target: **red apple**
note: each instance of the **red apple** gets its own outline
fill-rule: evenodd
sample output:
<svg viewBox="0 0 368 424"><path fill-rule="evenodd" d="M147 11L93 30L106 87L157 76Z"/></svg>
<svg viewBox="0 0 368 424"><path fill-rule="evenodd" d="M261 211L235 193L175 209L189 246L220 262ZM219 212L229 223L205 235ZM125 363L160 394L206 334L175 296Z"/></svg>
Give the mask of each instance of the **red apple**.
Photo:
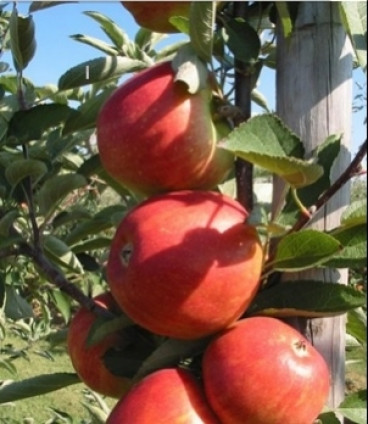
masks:
<svg viewBox="0 0 368 424"><path fill-rule="evenodd" d="M216 144L220 136L212 119L211 110L211 85L195 94L189 94L183 82L174 82L174 73L170 62L164 62L138 73L119 87L109 98L101 108L97 121L97 138L100 157L103 167L113 178L132 191L147 195L161 192L188 189L209 189L222 182L233 166L233 157L230 153L218 148Z"/></svg>
<svg viewBox="0 0 368 424"><path fill-rule="evenodd" d="M256 230L245 222L248 215L245 209L236 201L217 192L205 191L183 191L154 196L140 204L123 219L112 241L107 266L107 278L110 289L118 304L133 321L154 333L175 338L190 339L199 338L221 330L240 317L255 295L259 286L262 261L262 249Z"/></svg>
<svg viewBox="0 0 368 424"><path fill-rule="evenodd" d="M323 408L328 396L329 388L329 371L326 363L322 356L298 331L278 319L267 317L254 317L240 320L211 342L204 353L203 362L203 378L206 396L211 406L223 424L312 424Z"/></svg>
<svg viewBox="0 0 368 424"><path fill-rule="evenodd" d="M174 369L169 368L154 372L143 379L132 388L127 395L116 404L107 420L106 424L220 424L216 417L210 409L203 394L202 389L197 381L189 372L182 369Z"/></svg>
<svg viewBox="0 0 368 424"><path fill-rule="evenodd" d="M131 13L138 25L155 32L162 33L173 33L180 32L169 22L169 18L173 16L179 16L189 18L190 1L121 1L122 5Z"/></svg>
<svg viewBox="0 0 368 424"><path fill-rule="evenodd" d="M102 340L91 346L87 346L87 340L89 333L97 318L95 314L83 307L81 307L76 313L70 323L67 340L68 351L74 368L82 381L90 388L95 391L108 396L119 398L127 391L131 384L129 379L112 374L106 367L103 361L103 356L110 348L119 346L120 336L116 333L112 333L108 335ZM103 293L94 299L102 307L118 313L119 309L110 293Z"/></svg>

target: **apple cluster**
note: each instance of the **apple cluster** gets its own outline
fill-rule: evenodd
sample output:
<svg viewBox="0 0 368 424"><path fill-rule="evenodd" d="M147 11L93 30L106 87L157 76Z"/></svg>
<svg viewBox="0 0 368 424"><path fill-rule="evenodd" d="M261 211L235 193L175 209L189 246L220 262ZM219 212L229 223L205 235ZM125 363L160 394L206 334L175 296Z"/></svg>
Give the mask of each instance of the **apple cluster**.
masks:
<svg viewBox="0 0 368 424"><path fill-rule="evenodd" d="M68 335L68 347L73 366L81 379L93 390L119 399L107 420L107 424L176 424L312 424L322 409L329 391L329 371L323 358L301 334L280 320L269 317L241 318L259 289L263 260L263 249L256 229L247 222L248 213L240 203L215 189L225 179L233 165L233 156L217 147L220 131L212 116L212 84L195 94L189 94L182 82L176 82L172 64L168 61L139 72L120 86L101 108L97 122L97 138L101 161L106 171L123 186L145 198L122 219L112 240L106 270L109 291L95 298L99 305L113 312L123 311L134 324L155 335L182 340L194 340L206 337L210 340L201 358L201 378L196 377L188 368L178 367L163 368L153 372L133 385L129 378L116 375L106 367L103 358L108 349L127 344L118 331L110 334L89 346L88 337L97 317L91 312L82 307L72 319Z"/></svg>

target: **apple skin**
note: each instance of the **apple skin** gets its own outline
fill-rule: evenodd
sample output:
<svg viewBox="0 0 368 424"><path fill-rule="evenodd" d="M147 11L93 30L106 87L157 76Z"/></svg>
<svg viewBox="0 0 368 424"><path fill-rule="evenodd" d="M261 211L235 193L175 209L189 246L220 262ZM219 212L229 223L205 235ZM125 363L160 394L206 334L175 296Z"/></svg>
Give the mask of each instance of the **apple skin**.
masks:
<svg viewBox="0 0 368 424"><path fill-rule="evenodd" d="M124 398L119 401L115 406L107 419L106 424L120 424L122 423L137 424L220 424L220 423L208 405L201 387L195 378L187 371L183 369L168 368L156 371L148 375L135 385Z"/></svg>
<svg viewBox="0 0 368 424"><path fill-rule="evenodd" d="M171 16L180 16L189 18L190 2L186 1L156 1L152 2L148 1L141 2L121 1L121 3L132 15L138 25L154 32L163 33L176 33L181 32L168 21Z"/></svg>
<svg viewBox="0 0 368 424"><path fill-rule="evenodd" d="M329 372L326 362L318 351L296 330L278 319L267 317L253 317L240 320L212 341L205 351L202 364L203 370L202 374L206 396L212 408L223 424L312 424L322 410L329 394Z"/></svg>
<svg viewBox="0 0 368 424"><path fill-rule="evenodd" d="M204 191L182 191L154 196L141 203L127 214L119 225L111 243L106 272L109 288L120 307L136 323L154 333L179 339L195 339L209 335L225 328L241 316L254 297L259 287L262 262L262 248L256 230L245 222L249 213L236 201L218 192Z"/></svg>
<svg viewBox="0 0 368 424"><path fill-rule="evenodd" d="M114 91L101 108L97 120L97 141L101 162L106 172L122 185L140 195L151 195L156 193L186 189L210 189L223 181L233 167L234 159L232 154L217 147L218 140L224 131L218 129L212 120L211 107L212 92L209 80L209 86L195 94L188 93L185 84L173 81L175 75L170 62L164 62L137 73Z"/></svg>
<svg viewBox="0 0 368 424"><path fill-rule="evenodd" d="M117 333L108 334L104 339L89 347L86 343L90 329L97 320L97 316L82 306L76 313L72 319L68 331L67 342L68 352L73 366L80 378L88 387L97 392L104 395L116 398L122 397L131 386L130 380L113 374L107 369L103 361L103 356L111 347L118 346L121 339ZM97 304L109 310L119 312L120 310L112 296L108 291L94 298Z"/></svg>

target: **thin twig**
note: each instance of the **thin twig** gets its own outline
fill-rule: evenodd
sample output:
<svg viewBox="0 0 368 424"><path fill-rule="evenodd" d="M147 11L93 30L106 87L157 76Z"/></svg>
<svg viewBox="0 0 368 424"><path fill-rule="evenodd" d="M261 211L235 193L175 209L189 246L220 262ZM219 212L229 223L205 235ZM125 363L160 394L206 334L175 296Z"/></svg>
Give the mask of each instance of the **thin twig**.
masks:
<svg viewBox="0 0 368 424"><path fill-rule="evenodd" d="M299 230L305 226L313 217L330 199L339 189L353 177L359 173L360 169L360 165L367 153L367 140L365 140L354 158L350 164L335 182L318 198L315 204L311 206L310 211L314 211L309 216L302 214L298 220L289 232L294 232Z"/></svg>
<svg viewBox="0 0 368 424"><path fill-rule="evenodd" d="M86 295L74 284L68 280L62 272L51 262L48 259L40 249L33 248L27 244L24 244L20 247L21 253L31 258L42 270L50 282L79 303L82 306L96 314L96 315L108 318L113 318L114 314L99 305L90 297Z"/></svg>

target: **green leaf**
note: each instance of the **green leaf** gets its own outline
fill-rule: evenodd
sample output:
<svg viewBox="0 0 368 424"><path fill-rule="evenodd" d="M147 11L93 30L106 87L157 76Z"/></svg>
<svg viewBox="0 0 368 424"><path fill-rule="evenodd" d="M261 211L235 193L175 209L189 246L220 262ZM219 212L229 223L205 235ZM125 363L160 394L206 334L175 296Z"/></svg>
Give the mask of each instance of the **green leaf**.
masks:
<svg viewBox="0 0 368 424"><path fill-rule="evenodd" d="M337 409L337 412L341 413L345 417L352 421L353 423L360 424L367 424L367 390L361 390L348 396L344 400Z"/></svg>
<svg viewBox="0 0 368 424"><path fill-rule="evenodd" d="M344 226L353 226L361 224L365 224L367 221L367 198L363 199L359 199L348 206L348 207L343 213L341 217L341 224Z"/></svg>
<svg viewBox="0 0 368 424"><path fill-rule="evenodd" d="M292 31L292 22L289 11L288 7L287 2L283 1L276 1L275 4L279 17L282 26L283 32L284 37L287 38L291 35Z"/></svg>
<svg viewBox="0 0 368 424"><path fill-rule="evenodd" d="M117 56L119 52L118 51L115 47L109 44L94 37L89 36L82 34L74 34L69 36L74 40L93 47L99 50L108 55L115 56Z"/></svg>
<svg viewBox="0 0 368 424"><path fill-rule="evenodd" d="M336 417L335 413L330 411L331 412L326 412L319 415L318 419L320 420L321 424L341 424L341 421Z"/></svg>
<svg viewBox="0 0 368 424"><path fill-rule="evenodd" d="M114 44L117 49L119 49L129 40L127 35L113 20L106 16L101 13L94 11L85 11L84 14L90 17L100 24L101 28Z"/></svg>
<svg viewBox="0 0 368 424"><path fill-rule="evenodd" d="M36 396L51 392L74 384L80 383L79 377L73 373L53 373L51 374L45 374L11 383L2 385L0 389L0 404L2 403L13 402L22 399Z"/></svg>
<svg viewBox="0 0 368 424"><path fill-rule="evenodd" d="M170 25L171 24L181 32L181 33L189 35L189 28L190 22L188 18L187 17L179 16L173 16L169 18Z"/></svg>
<svg viewBox="0 0 368 424"><path fill-rule="evenodd" d="M74 246L72 250L76 254L93 250L95 250L109 247L111 243L111 239L110 238L102 237L97 237L99 238L94 238L90 240L85 241Z"/></svg>
<svg viewBox="0 0 368 424"><path fill-rule="evenodd" d="M183 360L199 354L204 351L210 340L210 338L202 338L197 340L187 340L169 339L165 341L156 349L147 358L143 363L134 377L135 381L139 380L145 376L158 369L169 367L176 366Z"/></svg>
<svg viewBox="0 0 368 424"><path fill-rule="evenodd" d="M65 123L63 130L63 136L74 132L94 128L96 125L96 120L101 107L107 99L117 87L109 87L99 94L86 101L77 109L77 113L70 116Z"/></svg>
<svg viewBox="0 0 368 424"><path fill-rule="evenodd" d="M323 168L323 174L312 184L298 190L298 196L303 205L307 208L314 204L320 195L331 186L330 175L332 167L339 154L341 147L341 135L331 135L319 145L315 155L316 156L317 164ZM282 225L292 225L297 219L300 213L300 209L296 204L290 192L286 199L286 204L277 220L278 223Z"/></svg>
<svg viewBox="0 0 368 424"><path fill-rule="evenodd" d="M109 413L104 411L96 406L93 405L89 403L83 402L82 401L82 405L86 408L90 415L90 416L93 420L93 424L105 424L108 418Z"/></svg>
<svg viewBox="0 0 368 424"><path fill-rule="evenodd" d="M15 366L11 361L12 360L4 360L0 359L0 368L4 369L14 376L17 376L17 369Z"/></svg>
<svg viewBox="0 0 368 424"><path fill-rule="evenodd" d="M83 273L84 271L83 267L77 257L66 243L60 239L52 235L48 235L44 237L44 247L46 255L55 263L66 268L71 271L77 273Z"/></svg>
<svg viewBox="0 0 368 424"><path fill-rule="evenodd" d="M247 315L266 315L278 317L296 316L311 317L323 317L337 315L365 305L365 295L359 291L345 285L320 281L306 280L299 280L297 281L286 281L259 292L246 312Z"/></svg>
<svg viewBox="0 0 368 424"><path fill-rule="evenodd" d="M30 177L32 180L36 180L46 174L48 170L46 165L44 162L34 159L18 159L13 162L7 167L5 171L5 175L8 181L12 186L16 186L20 182L26 178Z"/></svg>
<svg viewBox="0 0 368 424"><path fill-rule="evenodd" d="M197 55L190 44L186 44L179 49L172 62L172 66L176 74L174 80L175 81L181 81L187 85L189 93L194 94L208 86L208 71L206 66L202 60Z"/></svg>
<svg viewBox="0 0 368 424"><path fill-rule="evenodd" d="M149 52L157 43L166 38L167 34L153 32L150 30L146 28L140 27L135 36L134 41L135 43L141 50Z"/></svg>
<svg viewBox="0 0 368 424"><path fill-rule="evenodd" d="M366 344L367 338L367 316L363 308L358 308L351 311L347 314L347 333L351 335L362 344Z"/></svg>
<svg viewBox="0 0 368 424"><path fill-rule="evenodd" d="M227 46L234 55L236 60L238 60L248 65L254 65L258 60L261 47L261 43L258 34L253 28L253 27L243 20L236 18L232 19L225 19L224 24L228 37L226 41Z"/></svg>
<svg viewBox="0 0 368 424"><path fill-rule="evenodd" d="M260 115L252 118L234 129L221 143L221 147L248 161L282 177L292 186L296 188L302 187L311 184L320 178L323 172L322 168L313 162L302 160L304 153L304 148L299 138L293 133L274 115Z"/></svg>
<svg viewBox="0 0 368 424"><path fill-rule="evenodd" d="M38 0L32 2L29 7L29 13L30 13L41 10L51 7L63 4L78 3L78 1L66 0L68 1L52 1L54 0L48 1L38 1Z"/></svg>
<svg viewBox="0 0 368 424"><path fill-rule="evenodd" d="M138 71L147 67L147 64L142 61L125 57L103 57L84 62L70 69L60 77L58 84L60 90L64 90L98 82L104 82L121 76L126 73Z"/></svg>
<svg viewBox="0 0 368 424"><path fill-rule="evenodd" d="M71 174L67 174L57 175L47 180L43 185L37 194L37 198L41 214L45 215L48 214L55 209L60 202L71 192L86 185L87 181L82 175L70 173Z"/></svg>
<svg viewBox="0 0 368 424"><path fill-rule="evenodd" d="M126 208L122 205L112 205L103 209L96 214L95 214L93 218L82 222L75 227L66 237L65 240L68 245L74 244L78 242L88 235L94 235L115 225L117 220L120 220L126 212Z"/></svg>
<svg viewBox="0 0 368 424"><path fill-rule="evenodd" d="M41 138L44 132L63 123L71 116L76 113L74 109L62 104L41 104L33 107L27 110L16 111L9 124L8 136L16 137L20 143L32 140L37 140Z"/></svg>
<svg viewBox="0 0 368 424"><path fill-rule="evenodd" d="M189 24L189 33L191 44L198 57L202 59L205 62L211 62L212 58L213 39L216 11L216 2L200 1L202 2L191 2Z"/></svg>
<svg viewBox="0 0 368 424"><path fill-rule="evenodd" d="M298 232L289 234L281 239L277 247L275 257L269 265L275 270L293 272L308 269L320 265L341 249L341 244L333 237L325 233L316 230L306 229Z"/></svg>
<svg viewBox="0 0 368 424"><path fill-rule="evenodd" d="M0 222L0 236L2 236L6 237L9 235L9 231L15 219L19 216L19 212L16 210L10 210L1 217Z"/></svg>
<svg viewBox="0 0 368 424"><path fill-rule="evenodd" d="M6 286L5 303L5 316L10 319L14 321L27 318L33 318L33 310L31 305L19 294L18 290L11 286Z"/></svg>
<svg viewBox="0 0 368 424"><path fill-rule="evenodd" d="M353 1L343 1L339 3L340 11L340 15L346 31L350 39L354 49L357 60L361 68L366 72L367 60L367 6L365 2Z"/></svg>
<svg viewBox="0 0 368 424"><path fill-rule="evenodd" d="M334 238L340 242L343 247L342 250L333 255L323 266L327 266L337 268L343 268L348 267L352 268L360 266L365 266L367 255L367 230L366 223L354 226L338 228L330 233Z"/></svg>
<svg viewBox="0 0 368 424"><path fill-rule="evenodd" d="M10 20L10 45L14 66L18 72L25 69L33 57L36 49L35 30L34 24L32 16L26 17L22 17L18 15L15 7L14 6Z"/></svg>
<svg viewBox="0 0 368 424"><path fill-rule="evenodd" d="M50 290L49 292L52 299L55 305L61 314L66 324L67 323L68 323L71 317L71 298L59 290Z"/></svg>
<svg viewBox="0 0 368 424"><path fill-rule="evenodd" d="M5 237L0 235L0 249L5 249L11 246L15 245L24 241L22 237L23 236L18 235L12 236L7 236Z"/></svg>
<svg viewBox="0 0 368 424"><path fill-rule="evenodd" d="M98 317L95 321L90 330L86 342L86 346L92 346L97 343L101 342L108 334L114 333L122 330L133 325L135 323L125 315L122 315L112 319L107 319Z"/></svg>

